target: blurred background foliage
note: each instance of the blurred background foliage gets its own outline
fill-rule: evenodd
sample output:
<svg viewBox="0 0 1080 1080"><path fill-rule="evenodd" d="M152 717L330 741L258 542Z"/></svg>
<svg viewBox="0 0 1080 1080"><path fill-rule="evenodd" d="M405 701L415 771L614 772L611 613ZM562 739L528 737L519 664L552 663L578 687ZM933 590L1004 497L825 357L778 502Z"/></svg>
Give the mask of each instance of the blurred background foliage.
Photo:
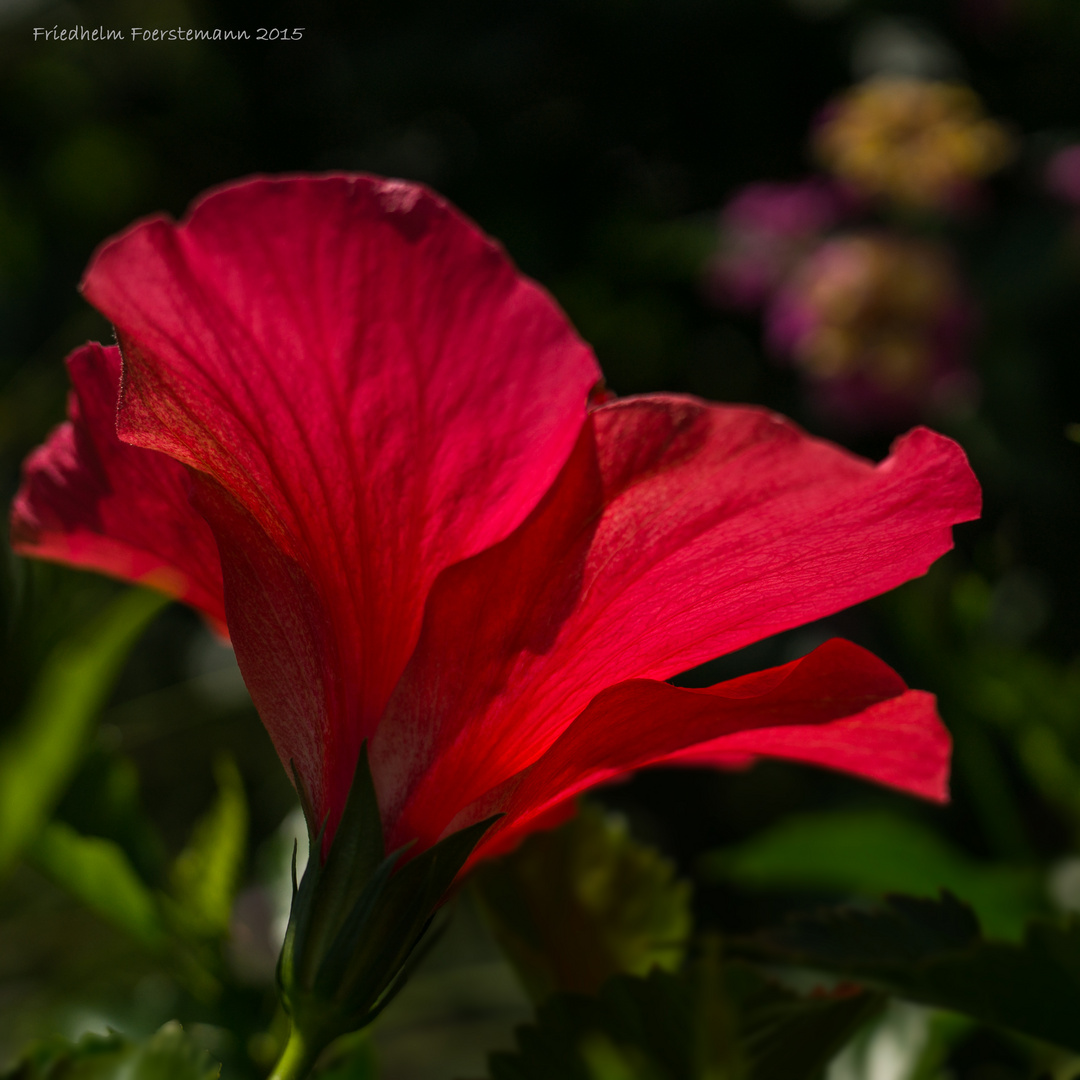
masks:
<svg viewBox="0 0 1080 1080"><path fill-rule="evenodd" d="M599 910L638 936L608 951L677 965L691 916L700 933L743 934L824 902L949 889L974 906L990 935L1015 942L1030 915L1080 910L1080 318L1080 211L1057 155L1080 140L1080 9L1073 0L474 0L401 5L321 0L0 0L0 478L10 499L22 458L64 414L63 355L89 338L110 341L110 328L75 292L94 245L138 216L164 210L176 216L204 188L252 172L367 170L425 181L463 207L562 302L619 393L666 389L771 407L874 458L910 422L924 419L962 441L985 488L986 512L929 575L879 600L709 664L681 680L699 686L793 658L834 634L871 646L913 685L934 691L957 743L952 805L930 808L846 778L775 763L730 775L650 773L597 794L621 825L593 810L584 835L534 843L502 881L485 881L483 902L465 895L451 930L345 1074L402 1077L477 1075L532 1010L480 911L485 906L518 969L551 926L500 923L500 903L560 850L581 938ZM179 1016L197 1049L226 1064L229 1075L262 1075L282 1035L272 987L274 952L288 903L287 860L299 826L294 797L227 652L191 615L85 575L8 558L2 583L6 634L0 674L0 1066L29 1038L106 1029L144 1037ZM785 337L768 302L740 306L714 287L734 219L721 213L746 185L845 173L821 133L852 86L881 75L965 83L1001 130L1000 153L958 166L967 184L918 204L848 185L830 222L797 239L776 294L804 304L796 332ZM940 401L912 392L904 408L863 424L821 403L839 364L868 363L885 352L824 353L813 329L861 333L865 323L825 304L797 272L822 246L854 233L938 259L963 297L962 394ZM1003 1032L910 1004L866 1005L843 1022L878 1018L830 1068L830 1079L1073 1077L1068 1060ZM305 28L300 42L35 42L33 27L94 27ZM918 352L940 291L896 299L909 271L880 273L867 319ZM611 913L623 880L647 882L637 910ZM598 1042L589 1075L632 1075ZM522 974L535 997L552 989L552 964ZM122 1063L133 1051L121 1041L93 1046Z"/></svg>

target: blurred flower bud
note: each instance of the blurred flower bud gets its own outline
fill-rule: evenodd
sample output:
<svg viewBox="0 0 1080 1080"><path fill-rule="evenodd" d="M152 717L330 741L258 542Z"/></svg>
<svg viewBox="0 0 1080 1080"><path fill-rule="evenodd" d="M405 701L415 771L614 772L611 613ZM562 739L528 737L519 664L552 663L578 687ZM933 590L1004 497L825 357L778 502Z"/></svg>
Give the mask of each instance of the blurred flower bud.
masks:
<svg viewBox="0 0 1080 1080"><path fill-rule="evenodd" d="M752 310L766 302L786 274L811 245L840 219L844 210L842 194L827 180L813 178L793 183L755 183L740 189L720 213L718 249L707 266L705 286L709 298L720 305Z"/></svg>
<svg viewBox="0 0 1080 1080"><path fill-rule="evenodd" d="M794 271L767 312L767 333L773 350L792 359L812 382L816 406L821 412L851 427L869 427L908 422L922 413L957 407L973 398L976 384L967 362L973 311L947 248L882 232L861 232L836 237L820 244Z"/></svg>
<svg viewBox="0 0 1080 1080"><path fill-rule="evenodd" d="M1053 195L1070 205L1076 207L1080 206L1080 144L1073 144L1058 150L1047 162L1044 180L1047 190Z"/></svg>
<svg viewBox="0 0 1080 1080"><path fill-rule="evenodd" d="M979 98L970 88L958 83L882 76L865 81L846 92L827 106L813 135L813 150L824 167L863 195L882 198L909 209L947 211L964 206L977 193L977 183L1006 164L1014 154L1013 140L1003 126L985 116Z"/></svg>

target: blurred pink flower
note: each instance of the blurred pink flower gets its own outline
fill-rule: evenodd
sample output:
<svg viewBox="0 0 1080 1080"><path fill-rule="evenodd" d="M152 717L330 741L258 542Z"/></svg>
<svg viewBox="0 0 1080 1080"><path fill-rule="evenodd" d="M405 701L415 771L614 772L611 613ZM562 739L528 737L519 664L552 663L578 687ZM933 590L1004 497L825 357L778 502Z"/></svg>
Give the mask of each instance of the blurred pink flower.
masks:
<svg viewBox="0 0 1080 1080"><path fill-rule="evenodd" d="M926 412L958 407L975 396L976 380L968 365L968 346L973 320L973 309L948 251L939 245L882 232L863 231L828 239L802 261L776 296L767 313L767 337L775 353L791 358L811 382L815 407L822 414L849 427L862 428L904 423Z"/></svg>
<svg viewBox="0 0 1080 1080"><path fill-rule="evenodd" d="M1074 144L1065 147L1054 154L1047 163L1044 180L1048 191L1065 202L1073 206L1080 206L1080 144Z"/></svg>
<svg viewBox="0 0 1080 1080"><path fill-rule="evenodd" d="M755 183L740 189L720 213L718 249L707 267L705 287L710 299L724 306L752 310L765 303L786 275L810 246L841 219L845 208L843 195L832 183L819 177L790 183Z"/></svg>

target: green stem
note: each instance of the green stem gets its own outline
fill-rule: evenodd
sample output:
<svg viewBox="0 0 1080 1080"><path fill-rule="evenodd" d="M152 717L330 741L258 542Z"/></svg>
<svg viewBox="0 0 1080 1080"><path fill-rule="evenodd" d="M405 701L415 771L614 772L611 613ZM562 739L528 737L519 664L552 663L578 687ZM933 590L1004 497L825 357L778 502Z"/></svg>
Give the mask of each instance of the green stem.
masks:
<svg viewBox="0 0 1080 1080"><path fill-rule="evenodd" d="M298 1028L294 1025L282 1054L268 1080L305 1080L313 1065L322 1047L311 1047Z"/></svg>

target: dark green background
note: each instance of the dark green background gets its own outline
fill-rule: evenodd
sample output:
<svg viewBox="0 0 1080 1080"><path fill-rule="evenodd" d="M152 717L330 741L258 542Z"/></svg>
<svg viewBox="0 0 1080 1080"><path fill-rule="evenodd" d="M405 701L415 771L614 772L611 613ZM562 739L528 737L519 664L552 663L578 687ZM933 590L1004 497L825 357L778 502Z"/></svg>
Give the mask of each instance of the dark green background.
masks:
<svg viewBox="0 0 1080 1080"><path fill-rule="evenodd" d="M973 361L984 386L978 412L947 423L968 450L987 493L984 521L958 530L959 548L928 578L891 597L717 663L692 678L703 683L787 659L832 633L872 646L914 685L936 691L958 741L954 805L945 811L920 806L849 780L777 765L734 776L648 774L603 796L694 875L701 852L752 836L787 813L835 808L879 808L925 822L972 857L1039 873L1077 848L1080 808L1053 757L1080 771L1080 691L1076 680L1080 448L1065 432L1080 416L1080 244L1070 212L1043 193L1040 171L1053 148L1080 136L1080 9L1069 0L835 4L818 15L775 0L557 0L400 4L85 0L69 4L0 5L0 478L10 498L22 458L63 415L63 355L88 338L110 340L110 328L76 295L76 283L95 245L139 216L163 210L177 216L205 187L255 172L366 170L424 180L445 194L506 245L517 264L552 290L595 351L616 392L671 389L776 408L872 457L884 454L893 431L848 440L807 413L797 375L766 360L757 321L709 308L699 286L718 207L741 183L798 178L808 172L807 129L823 103L852 82L852 46L881 17L917 20L956 52L957 70L1020 138L1018 160L992 183L982 212L938 228L957 249L981 311ZM60 811L86 832L116 835L120 827L95 818L94 771L120 755L136 763L143 799L161 842L127 834L124 843L149 877L180 840L213 793L210 759L222 747L237 756L252 799L255 845L276 828L292 796L250 708L205 701L190 684L195 618L173 609L157 622L130 664L95 750ZM123 998L137 977L107 956L110 937L28 872L0 889L0 1013L47 1017L58 1001L104 990ZM0 671L0 724L12 717L49 644L100 604L113 587L90 577L14 561L6 578L7 645ZM79 25L242 29L304 27L302 41L221 43L34 42L32 28ZM821 897L820 890L762 891L698 877L699 912L704 923L742 930ZM955 1052L961 1078L1027 1075L998 1036L978 1035ZM56 911L36 951L24 949L28 911L44 902ZM1041 757L1031 731L1052 731L1057 749Z"/></svg>

